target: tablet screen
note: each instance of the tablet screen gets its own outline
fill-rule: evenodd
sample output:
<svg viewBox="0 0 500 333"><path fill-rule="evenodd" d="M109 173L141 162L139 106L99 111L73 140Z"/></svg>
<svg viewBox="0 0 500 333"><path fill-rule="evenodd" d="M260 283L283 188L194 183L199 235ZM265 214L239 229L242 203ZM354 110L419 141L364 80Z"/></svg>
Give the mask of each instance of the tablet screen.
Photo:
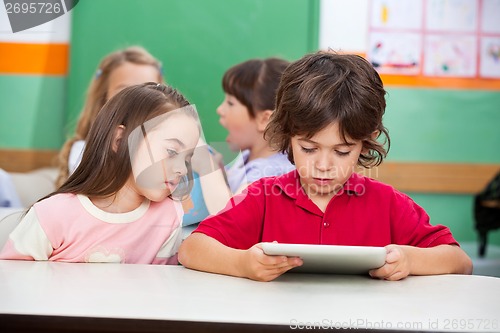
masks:
<svg viewBox="0 0 500 333"><path fill-rule="evenodd" d="M293 269L289 272L322 273L349 274L368 274L369 270L380 267L385 263L386 251L384 247L349 246L329 245L290 244L281 243L262 243L263 252L269 255L284 255L290 257L299 257L303 259L303 265Z"/></svg>

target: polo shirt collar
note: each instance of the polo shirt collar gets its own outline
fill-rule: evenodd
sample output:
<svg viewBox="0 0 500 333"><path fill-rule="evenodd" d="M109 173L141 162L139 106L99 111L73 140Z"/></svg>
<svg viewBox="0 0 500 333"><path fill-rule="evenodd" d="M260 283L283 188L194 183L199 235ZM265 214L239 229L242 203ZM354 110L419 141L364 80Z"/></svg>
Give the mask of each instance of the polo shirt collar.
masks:
<svg viewBox="0 0 500 333"><path fill-rule="evenodd" d="M279 177L276 177L275 180L274 185L278 186L286 195L293 199L297 199L301 193L305 195L305 193L302 188L300 182L298 175L298 171L296 169Z"/></svg>
<svg viewBox="0 0 500 333"><path fill-rule="evenodd" d="M322 217L323 213L310 199L306 194L301 185L299 179L298 172L296 169L282 176L276 178L274 185L279 187L285 195L295 200L295 204L300 207L314 214Z"/></svg>
<svg viewBox="0 0 500 333"><path fill-rule="evenodd" d="M343 186L343 192L345 192L349 194L362 195L365 193L365 177L358 174L354 172Z"/></svg>
<svg viewBox="0 0 500 333"><path fill-rule="evenodd" d="M300 183L297 169L290 172L280 177L277 177L274 184L282 189L285 194L294 199L298 199L302 195L306 195ZM353 173L344 185L342 191L339 191L337 195L341 195L343 193L348 193L358 195L362 195L364 192L365 182L365 178L357 173Z"/></svg>

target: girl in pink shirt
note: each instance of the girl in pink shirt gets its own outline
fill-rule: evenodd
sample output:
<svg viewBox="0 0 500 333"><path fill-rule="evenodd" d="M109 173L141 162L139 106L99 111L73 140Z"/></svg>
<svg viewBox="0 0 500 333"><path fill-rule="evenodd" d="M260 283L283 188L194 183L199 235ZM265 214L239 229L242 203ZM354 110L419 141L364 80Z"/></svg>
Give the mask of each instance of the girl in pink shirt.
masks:
<svg viewBox="0 0 500 333"><path fill-rule="evenodd" d="M12 233L0 254L0 259L41 260L72 262L103 262L157 264L177 264L177 252L181 239L182 206L176 199L184 196L189 192L192 178L190 160L200 135L200 126L196 111L180 93L170 87L155 83L147 83L124 89L108 101L98 115L90 131L80 165L61 187L32 206Z"/></svg>

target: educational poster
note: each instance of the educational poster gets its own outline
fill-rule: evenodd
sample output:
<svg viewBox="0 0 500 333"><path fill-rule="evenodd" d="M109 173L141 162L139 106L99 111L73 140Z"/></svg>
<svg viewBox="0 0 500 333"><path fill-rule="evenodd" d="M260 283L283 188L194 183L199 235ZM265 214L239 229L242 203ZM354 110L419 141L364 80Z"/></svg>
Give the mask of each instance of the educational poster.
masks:
<svg viewBox="0 0 500 333"><path fill-rule="evenodd" d="M477 0L427 0L425 25L426 30L430 31L451 32L466 32L473 33L477 30L478 10L478 4Z"/></svg>
<svg viewBox="0 0 500 333"><path fill-rule="evenodd" d="M483 33L500 34L500 0L483 0L482 6L481 21L481 32Z"/></svg>
<svg viewBox="0 0 500 333"><path fill-rule="evenodd" d="M422 17L423 11L422 0L412 0L408 1L396 0L373 0L372 5L373 9L370 14L371 24L372 27L378 29L393 29L410 30L414 29L419 30L422 26Z"/></svg>
<svg viewBox="0 0 500 333"><path fill-rule="evenodd" d="M415 75L420 72L421 36L418 34L409 32L393 33L384 33L374 33L370 35L370 43L369 47L370 61L379 73L394 74Z"/></svg>
<svg viewBox="0 0 500 333"><path fill-rule="evenodd" d="M369 19L366 57L380 73L388 76L391 83L399 81L406 83L413 82L433 85L436 80L445 79L454 85L459 86L463 84L471 85L462 80L473 80L478 87L496 85L490 79L500 79L500 0L371 0L369 10ZM390 75L396 75L399 79L391 79Z"/></svg>
<svg viewBox="0 0 500 333"><path fill-rule="evenodd" d="M500 78L500 0L483 0L482 5L482 11L480 19L481 21L481 33L483 34L480 41L480 48L479 59L480 65L479 76L487 78Z"/></svg>
<svg viewBox="0 0 500 333"><path fill-rule="evenodd" d="M373 30L369 36L369 42L367 56L372 65L382 74L416 75L420 73L422 45L420 30L422 29L422 0L411 1L391 0L373 0L370 15L371 26Z"/></svg>
<svg viewBox="0 0 500 333"><path fill-rule="evenodd" d="M476 67L477 61L477 40L475 36L465 36L427 35L424 42L424 75L429 76L445 76L468 77L475 77L477 69Z"/></svg>
<svg viewBox="0 0 500 333"><path fill-rule="evenodd" d="M481 41L480 62L480 76L487 78L500 78L500 37L483 37Z"/></svg>

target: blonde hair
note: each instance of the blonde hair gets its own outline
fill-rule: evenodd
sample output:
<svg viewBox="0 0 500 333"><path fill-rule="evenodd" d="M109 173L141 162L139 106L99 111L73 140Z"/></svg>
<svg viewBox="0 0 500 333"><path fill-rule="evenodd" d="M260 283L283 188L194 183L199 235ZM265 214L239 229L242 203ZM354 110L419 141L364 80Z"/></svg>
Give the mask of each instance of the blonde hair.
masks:
<svg viewBox="0 0 500 333"><path fill-rule="evenodd" d="M132 46L127 48L113 52L102 59L89 86L85 103L77 123L74 136L68 139L64 144L58 156L58 163L59 173L56 182L56 187L61 186L69 176L68 161L71 148L76 141L82 140L86 140L91 127L95 120L97 115L108 99L107 95L109 83L109 77L114 70L126 62L141 65L150 65L158 69L158 74L159 82L163 82L161 63L142 47L138 46Z"/></svg>

